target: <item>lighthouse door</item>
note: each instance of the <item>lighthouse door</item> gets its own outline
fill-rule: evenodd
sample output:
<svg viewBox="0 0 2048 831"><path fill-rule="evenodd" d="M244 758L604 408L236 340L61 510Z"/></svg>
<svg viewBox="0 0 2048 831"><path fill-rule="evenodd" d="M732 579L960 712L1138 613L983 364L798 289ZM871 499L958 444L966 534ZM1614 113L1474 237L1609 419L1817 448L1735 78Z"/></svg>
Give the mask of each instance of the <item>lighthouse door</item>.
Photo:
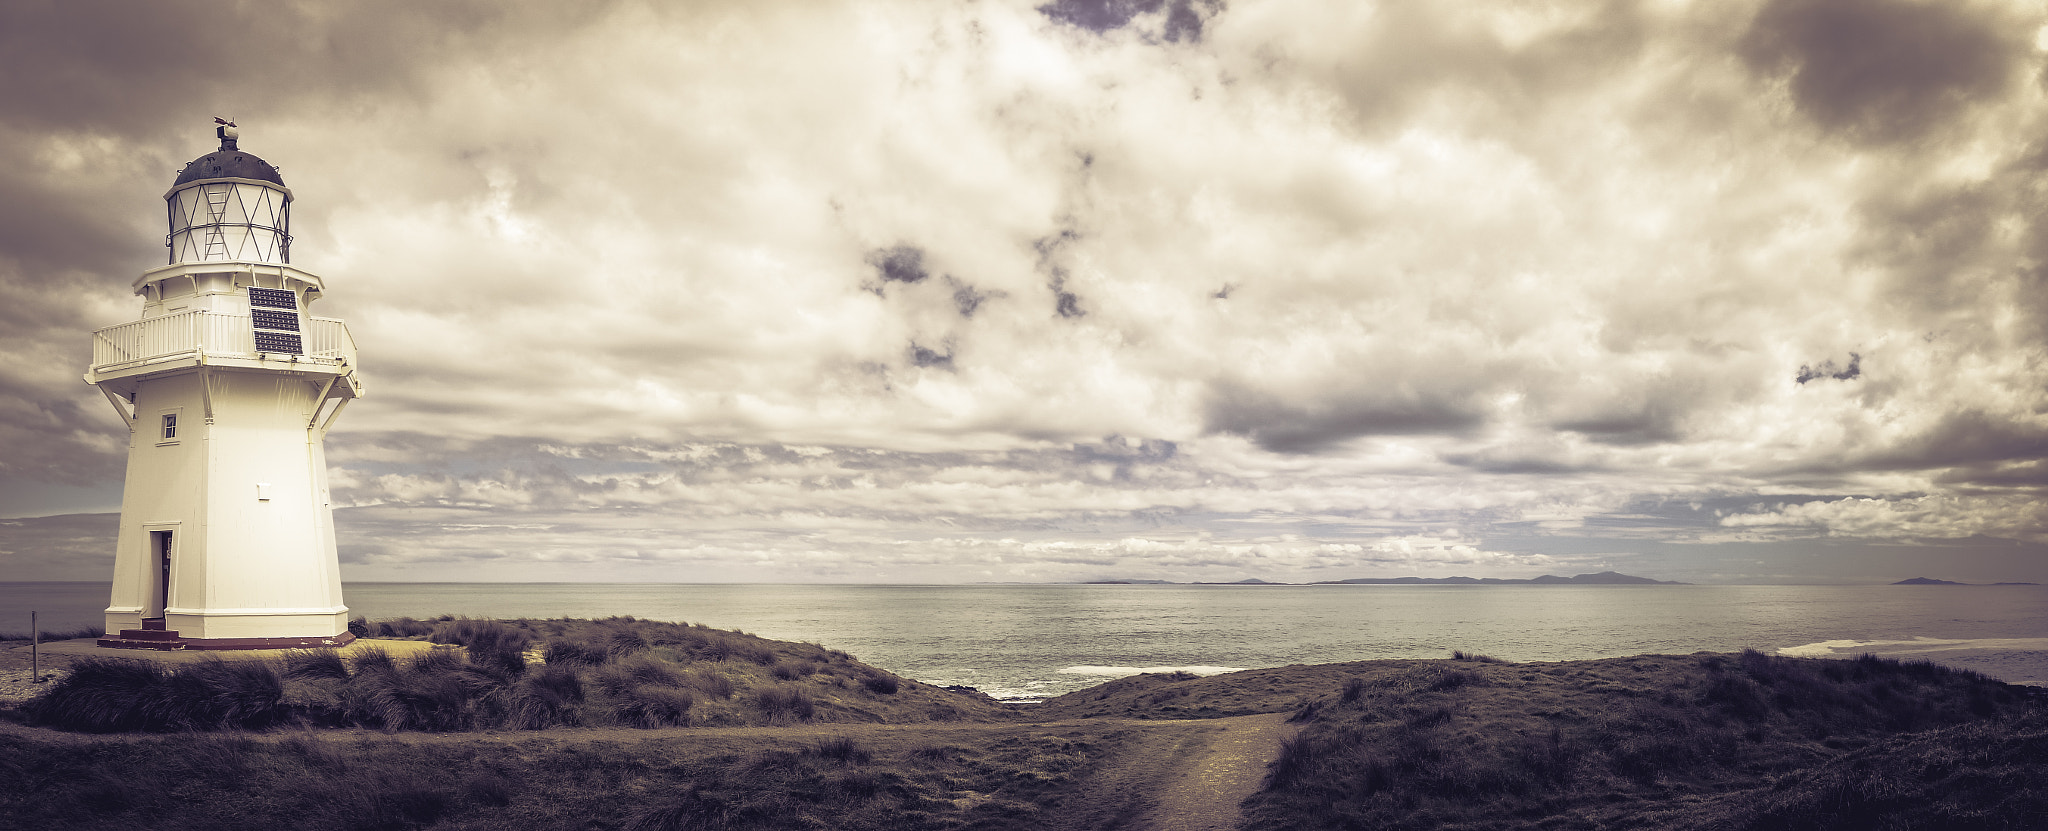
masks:
<svg viewBox="0 0 2048 831"><path fill-rule="evenodd" d="M152 553L156 567L154 571L150 607L145 614L145 618L163 618L168 605L171 575L171 565L173 546L173 532L169 531L150 531Z"/></svg>

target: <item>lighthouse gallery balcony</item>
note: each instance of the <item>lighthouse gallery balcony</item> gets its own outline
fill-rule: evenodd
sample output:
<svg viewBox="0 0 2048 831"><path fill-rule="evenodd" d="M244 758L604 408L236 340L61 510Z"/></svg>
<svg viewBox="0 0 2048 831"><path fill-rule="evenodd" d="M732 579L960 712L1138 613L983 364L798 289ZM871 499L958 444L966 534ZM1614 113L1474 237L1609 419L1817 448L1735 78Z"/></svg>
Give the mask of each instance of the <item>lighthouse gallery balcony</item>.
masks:
<svg viewBox="0 0 2048 831"><path fill-rule="evenodd" d="M346 377L353 388L353 371L357 358L356 345L345 324L339 320L311 317L305 319L303 355L258 352L250 315L189 310L107 327L93 333L93 360L88 378L101 382L199 365L294 371Z"/></svg>

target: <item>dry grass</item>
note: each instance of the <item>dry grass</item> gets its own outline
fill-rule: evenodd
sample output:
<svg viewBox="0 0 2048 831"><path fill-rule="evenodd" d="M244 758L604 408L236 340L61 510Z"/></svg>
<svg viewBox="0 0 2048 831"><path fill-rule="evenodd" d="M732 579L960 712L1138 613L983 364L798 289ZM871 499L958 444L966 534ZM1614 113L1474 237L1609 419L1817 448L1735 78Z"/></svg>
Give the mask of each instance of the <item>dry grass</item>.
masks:
<svg viewBox="0 0 2048 831"><path fill-rule="evenodd" d="M79 736L0 724L0 776L22 787L0 790L0 825L81 828L770 828L1035 829L1085 803L1091 776L1107 776L1141 733L1115 717L1183 719L1291 711L1301 727L1250 804L1246 828L1581 828L1778 829L1883 827L2032 828L2048 810L2048 724L2017 688L1928 664L1784 659L1759 654L1656 656L1549 664L1510 664L1475 655L1256 670L1202 678L1181 673L1130 677L1025 708L899 679L833 650L680 624L633 620L468 621L451 618L397 624L447 646L409 659L369 650L346 660L333 651L298 652L276 663L206 661L166 668L130 661L79 661L71 678L15 717L82 732L215 731L171 738ZM417 733L610 727L610 732ZM396 737L303 728L348 726L416 734ZM700 727L781 726L739 735ZM689 726L689 733L635 730Z"/></svg>
<svg viewBox="0 0 2048 831"><path fill-rule="evenodd" d="M189 829L533 829L836 829L1038 831L1047 828L1046 818L1108 755L1108 727L1086 724L1065 729L996 724L968 736L958 727L870 728L860 736L730 738L701 732L649 733L639 742L593 741L550 734L478 736L452 741L339 732L284 732L261 736L218 734L99 741L83 748L78 737L0 728L0 773L11 785L0 789L0 827L177 831Z"/></svg>
<svg viewBox="0 0 2048 831"><path fill-rule="evenodd" d="M24 711L38 723L87 733L262 728L282 723L433 732L585 726L662 727L776 725L817 721L894 723L1003 718L1009 711L987 697L910 682L814 644L781 643L706 627L623 618L594 621L496 621L450 618L429 622L403 618L361 628L403 632L446 646L403 660L372 650L347 662L332 651L297 653L280 662L210 661L169 669L125 659L89 659Z"/></svg>
<svg viewBox="0 0 2048 831"><path fill-rule="evenodd" d="M1972 674L1922 663L1788 659L1751 652L1736 656L1657 656L1552 664L1512 664L1482 661L1350 665L1355 673L1297 712L1305 726L1275 763L1266 790L1254 799L1249 829L1486 827L1491 828L1656 828L1684 821L1717 828L1738 800L1703 808L1700 798L1763 789L1779 778L1916 731L2018 718L2030 706L2018 689ZM2031 771L2048 775L2048 758L2035 757ZM1826 826L1761 822L1755 828ZM1815 797L1801 805L1827 804L1832 797Z"/></svg>

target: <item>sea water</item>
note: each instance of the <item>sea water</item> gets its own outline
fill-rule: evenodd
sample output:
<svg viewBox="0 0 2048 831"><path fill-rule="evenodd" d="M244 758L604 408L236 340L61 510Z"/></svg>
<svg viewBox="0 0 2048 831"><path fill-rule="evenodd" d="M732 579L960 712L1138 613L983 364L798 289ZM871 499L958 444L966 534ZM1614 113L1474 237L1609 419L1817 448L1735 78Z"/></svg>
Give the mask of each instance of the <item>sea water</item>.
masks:
<svg viewBox="0 0 2048 831"><path fill-rule="evenodd" d="M1441 658L1458 649L1521 662L1750 649L1812 655L1875 651L1957 664L2020 683L2048 683L2048 586L1680 586L826 585L353 583L344 588L351 615L379 619L444 615L501 618L598 618L610 616L689 622L844 650L873 665L928 683L973 686L1000 698L1026 700L1068 692L1134 672L1182 669L1196 672L1389 658ZM46 631L98 624L106 596L105 583L0 583L0 632L26 632L32 608Z"/></svg>

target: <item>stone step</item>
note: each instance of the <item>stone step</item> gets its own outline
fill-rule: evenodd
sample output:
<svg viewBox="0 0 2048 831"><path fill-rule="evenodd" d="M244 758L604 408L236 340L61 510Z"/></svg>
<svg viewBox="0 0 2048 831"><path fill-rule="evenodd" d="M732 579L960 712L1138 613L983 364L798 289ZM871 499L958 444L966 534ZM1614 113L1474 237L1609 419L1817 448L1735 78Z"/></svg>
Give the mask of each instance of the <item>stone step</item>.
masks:
<svg viewBox="0 0 2048 831"><path fill-rule="evenodd" d="M142 619L141 624L141 630L154 630L159 631L166 630L165 618L154 618L152 619Z"/></svg>
<svg viewBox="0 0 2048 831"><path fill-rule="evenodd" d="M179 640L139 640L111 637L103 637L96 640L97 645L104 648L127 649L140 649L162 651L178 651L186 649L186 644ZM122 630L124 634L140 630Z"/></svg>

